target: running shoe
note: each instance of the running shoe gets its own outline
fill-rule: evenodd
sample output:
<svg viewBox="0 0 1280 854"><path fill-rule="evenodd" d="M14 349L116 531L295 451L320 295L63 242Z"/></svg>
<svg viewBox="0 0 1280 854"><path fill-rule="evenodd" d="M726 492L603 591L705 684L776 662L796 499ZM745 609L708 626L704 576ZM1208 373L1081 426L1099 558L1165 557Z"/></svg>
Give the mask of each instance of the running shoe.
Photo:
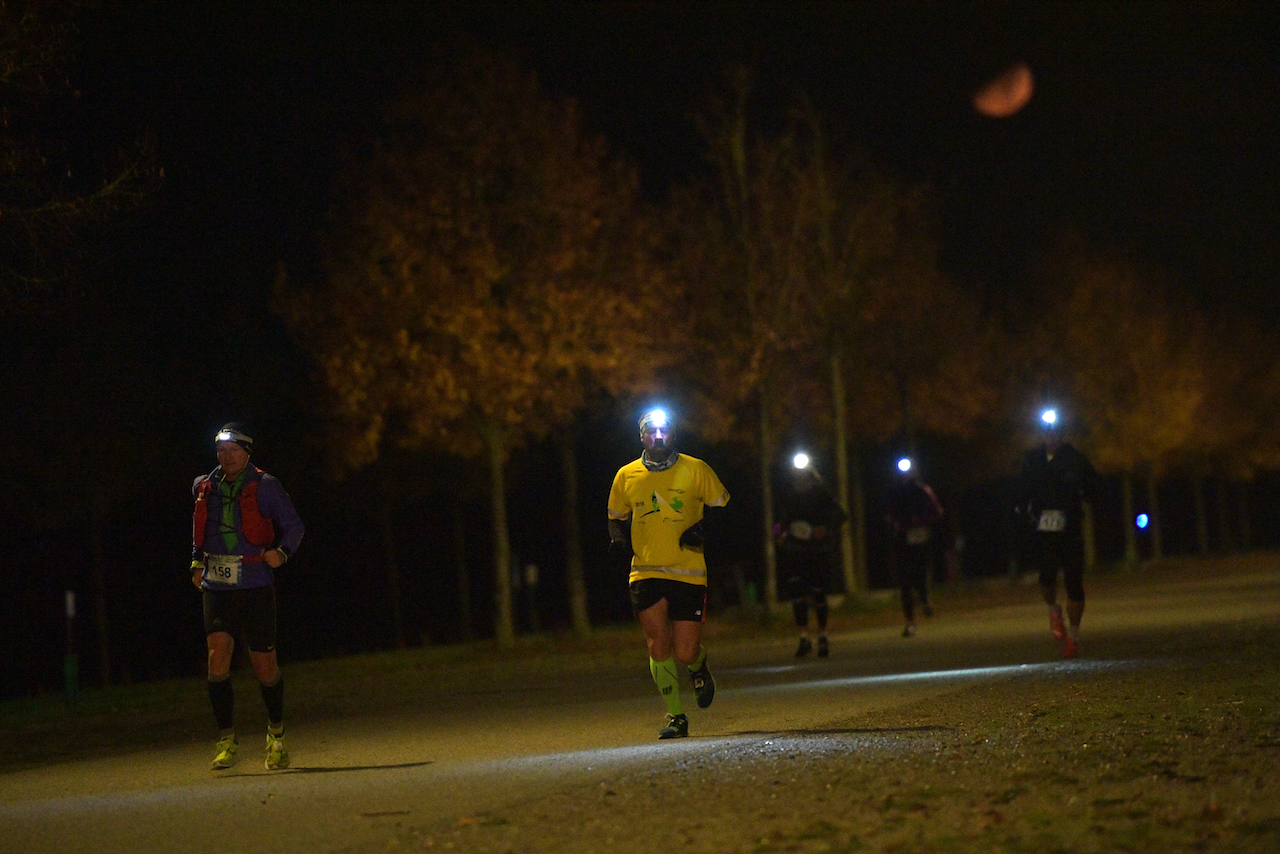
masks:
<svg viewBox="0 0 1280 854"><path fill-rule="evenodd" d="M916 633L916 628L914 624L909 623L903 627L902 636L904 638L912 638Z"/></svg>
<svg viewBox="0 0 1280 854"><path fill-rule="evenodd" d="M703 666L695 671L690 671L698 708L706 708L710 706L713 700L715 692L715 681L704 658Z"/></svg>
<svg viewBox="0 0 1280 854"><path fill-rule="evenodd" d="M1063 657L1067 659L1073 659L1079 657L1079 651L1077 643L1075 639L1068 637L1065 640L1063 647Z"/></svg>
<svg viewBox="0 0 1280 854"><path fill-rule="evenodd" d="M215 756L211 766L212 770L224 770L232 767L237 761L238 744L234 735L227 735L220 738L217 743Z"/></svg>
<svg viewBox="0 0 1280 854"><path fill-rule="evenodd" d="M1059 606L1055 606L1051 609L1049 618L1052 636L1061 643L1066 637L1066 631L1062 616L1062 611Z"/></svg>
<svg viewBox="0 0 1280 854"><path fill-rule="evenodd" d="M265 765L266 770L275 770L284 769L289 766L289 755L282 737L268 733L266 742Z"/></svg>
<svg viewBox="0 0 1280 854"><path fill-rule="evenodd" d="M818 637L817 650L817 656L820 658L828 657L829 653L829 646L827 637L824 634Z"/></svg>
<svg viewBox="0 0 1280 854"><path fill-rule="evenodd" d="M666 726L659 731L659 739L683 738L688 736L688 720L685 714L674 715L668 714Z"/></svg>
<svg viewBox="0 0 1280 854"><path fill-rule="evenodd" d="M798 647L795 653L795 657L800 658L805 657L812 649L812 643L808 637L801 637L799 643Z"/></svg>

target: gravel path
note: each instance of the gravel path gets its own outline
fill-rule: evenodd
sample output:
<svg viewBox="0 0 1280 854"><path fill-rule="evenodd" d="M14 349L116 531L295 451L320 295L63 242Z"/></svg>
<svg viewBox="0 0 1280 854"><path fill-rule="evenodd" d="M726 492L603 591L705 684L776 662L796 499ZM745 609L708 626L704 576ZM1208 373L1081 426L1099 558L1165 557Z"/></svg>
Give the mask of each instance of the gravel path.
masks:
<svg viewBox="0 0 1280 854"><path fill-rule="evenodd" d="M837 721L820 731L775 733L718 745L660 767L608 775L496 811L463 815L446 824L398 827L389 838L412 850L440 848L471 852L592 852L662 850L715 853L845 851L1051 854L1055 852L1278 852L1280 843L1280 617L1271 617L1156 634L1124 647L1111 645L1109 660L1142 661L1142 666L1106 665L1065 668L987 681L918 703Z"/></svg>

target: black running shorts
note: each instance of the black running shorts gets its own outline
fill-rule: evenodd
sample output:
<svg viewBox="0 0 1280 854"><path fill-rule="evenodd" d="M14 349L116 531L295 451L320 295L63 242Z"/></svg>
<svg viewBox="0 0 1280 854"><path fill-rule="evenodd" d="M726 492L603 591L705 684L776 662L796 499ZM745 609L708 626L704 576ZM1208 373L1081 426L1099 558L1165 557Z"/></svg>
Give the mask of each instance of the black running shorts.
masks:
<svg viewBox="0 0 1280 854"><path fill-rule="evenodd" d="M707 593L707 586L666 579L649 578L630 583L629 590L633 612L638 614L665 598L667 602L669 619L675 621L704 622Z"/></svg>
<svg viewBox="0 0 1280 854"><path fill-rule="evenodd" d="M276 611L276 594L273 586L253 588L214 591L203 590L203 611L206 635L216 632L226 632L236 639L243 638L252 652L271 652L275 650L277 638Z"/></svg>

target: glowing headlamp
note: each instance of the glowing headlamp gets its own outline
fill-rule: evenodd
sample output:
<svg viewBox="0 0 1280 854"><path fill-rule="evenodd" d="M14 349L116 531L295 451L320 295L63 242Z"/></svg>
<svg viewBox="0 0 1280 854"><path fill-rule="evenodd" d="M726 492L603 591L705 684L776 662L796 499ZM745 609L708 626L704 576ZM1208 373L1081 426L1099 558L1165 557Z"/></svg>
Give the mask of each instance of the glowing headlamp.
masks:
<svg viewBox="0 0 1280 854"><path fill-rule="evenodd" d="M224 428L215 435L214 440L215 448L225 442L231 442L237 444L247 452L252 453L253 439L248 435L238 430L226 428Z"/></svg>
<svg viewBox="0 0 1280 854"><path fill-rule="evenodd" d="M639 421L639 429L641 434L653 429L670 429L670 419L664 409L654 409L645 413Z"/></svg>

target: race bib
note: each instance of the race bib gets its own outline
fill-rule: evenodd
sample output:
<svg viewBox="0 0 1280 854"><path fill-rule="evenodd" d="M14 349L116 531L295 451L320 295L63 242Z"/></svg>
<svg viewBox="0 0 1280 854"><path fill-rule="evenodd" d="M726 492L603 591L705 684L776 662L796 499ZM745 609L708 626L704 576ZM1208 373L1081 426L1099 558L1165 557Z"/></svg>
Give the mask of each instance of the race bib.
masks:
<svg viewBox="0 0 1280 854"><path fill-rule="evenodd" d="M242 566L242 558L237 555L207 555L204 579L211 583L227 585L236 585L240 583Z"/></svg>
<svg viewBox="0 0 1280 854"><path fill-rule="evenodd" d="M806 521L800 520L792 522L789 527L789 532L792 537L798 540L805 541L809 540L813 535L813 528L811 524Z"/></svg>
<svg viewBox="0 0 1280 854"><path fill-rule="evenodd" d="M931 532L929 528L924 526L916 526L908 529L906 533L906 542L910 545L922 545L929 541L931 536Z"/></svg>
<svg viewBox="0 0 1280 854"><path fill-rule="evenodd" d="M1066 524L1066 516L1064 511L1053 509L1043 510L1040 515L1037 530L1045 532L1061 532L1065 530Z"/></svg>

